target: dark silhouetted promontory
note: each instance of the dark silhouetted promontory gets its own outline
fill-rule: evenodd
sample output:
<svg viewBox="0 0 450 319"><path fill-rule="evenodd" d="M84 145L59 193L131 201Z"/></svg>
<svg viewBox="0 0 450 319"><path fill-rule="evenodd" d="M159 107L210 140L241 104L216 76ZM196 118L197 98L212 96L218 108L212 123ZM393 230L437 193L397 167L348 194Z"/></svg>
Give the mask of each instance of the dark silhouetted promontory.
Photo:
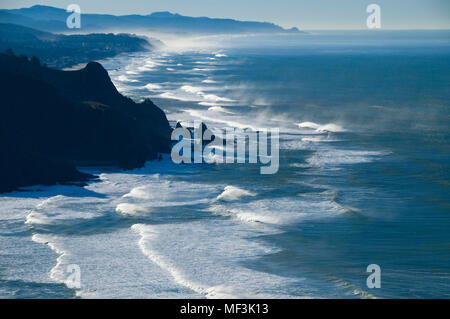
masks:
<svg viewBox="0 0 450 319"><path fill-rule="evenodd" d="M91 62L83 69L75 71L60 71L41 66L38 59L0 53L0 192L9 191L21 186L27 186L37 184L51 184L59 182L86 180L89 176L76 170L75 165L85 164L94 165L115 165L125 168L141 167L147 160L157 159L159 153L169 152L171 129L164 113L149 100L138 103L120 94L116 89L110 79L107 72L99 63Z"/></svg>
<svg viewBox="0 0 450 319"><path fill-rule="evenodd" d="M18 54L23 54L29 56L37 56L42 62L53 68L66 68L78 64L114 56L121 53L150 50L163 44L159 41L151 38L146 38L128 34L101 34L103 33L69 35L55 34L19 25L8 23L0 23L0 51L4 51L11 48Z"/></svg>

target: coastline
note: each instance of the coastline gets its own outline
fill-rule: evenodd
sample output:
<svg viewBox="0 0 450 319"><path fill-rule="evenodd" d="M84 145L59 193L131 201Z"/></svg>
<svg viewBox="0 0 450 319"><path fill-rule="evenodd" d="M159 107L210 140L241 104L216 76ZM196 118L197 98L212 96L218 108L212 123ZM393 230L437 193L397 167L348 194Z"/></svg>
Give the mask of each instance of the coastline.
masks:
<svg viewBox="0 0 450 319"><path fill-rule="evenodd" d="M60 183L77 183L89 181L97 177L79 171L76 166L82 163L117 166L123 169L132 169L141 167L149 160L157 159L159 154L169 152L170 136L171 129L164 112L148 99L138 103L119 93L112 82L106 70L98 62L90 62L83 68L69 72L50 69L39 64L39 60L34 60L1 53L0 67L3 74L1 81L5 94L3 98L6 106L0 110L3 120L2 145L4 151L0 159L2 180L0 192L9 192L19 188L42 184L49 185ZM24 101L16 99L25 88L30 93ZM36 100L42 101L38 109L32 108ZM23 124L24 113L31 117ZM45 125L48 129L40 131L36 126L41 127ZM13 132L22 129L22 134L18 136ZM58 131L58 136L53 135ZM86 141L80 144L80 140Z"/></svg>
<svg viewBox="0 0 450 319"><path fill-rule="evenodd" d="M61 139L73 152L64 155L79 172L98 177L84 182L60 182L55 186L35 186L0 195L2 211L0 241L1 296L16 298L236 298L441 298L448 295L449 254L443 249L448 238L448 218L446 189L448 158L447 91L428 78L446 79L447 60L422 53L416 56L407 48L396 57L380 54L335 53L335 45L328 48L329 52L306 57L301 52L308 42L291 49L283 38L277 54L267 51L269 36L257 50L218 48L180 52L165 50L108 58L97 63L78 65L71 72L55 71L52 94L43 96L27 88L12 97L30 98L31 110L25 109L17 119L33 119L24 134L32 138L40 132L33 125L40 122L43 130L52 123L62 122L61 127L53 127L46 140L51 147L42 154L43 168L55 168L47 160L68 152L58 138L67 126L75 133ZM153 133L143 129L156 123L146 121L138 123L129 118L141 117L141 109L154 109L149 119L163 114L171 128L201 119L211 128L240 127L280 127L280 168L277 174L262 176L259 166L239 163L177 165L167 153L159 159L161 146L151 142L165 140L159 136L146 140L141 137ZM63 84L75 90L63 93L67 98L56 103L66 111L54 121L42 121L39 113L29 113L34 109L44 112ZM382 289L371 289L366 284L368 264L382 266ZM76 264L81 272L80 288L68 287L66 270ZM90 149L82 145L103 132L110 136L107 145L101 139ZM417 96L445 97L430 104L425 104ZM426 117L421 111L424 104L437 119ZM125 102L130 99L150 98L145 104ZM45 80L33 84L49 93ZM4 79L6 93L15 77ZM417 84L424 90L420 92L410 89ZM4 130L0 124L0 150ZM11 144L22 148L21 139ZM118 152L105 154L117 145ZM75 107L73 112L66 109L71 103ZM105 71L116 90L108 83ZM29 152L21 154L29 161ZM139 152L148 145L145 155ZM91 152L102 147L100 154Z"/></svg>
<svg viewBox="0 0 450 319"><path fill-rule="evenodd" d="M0 23L0 52L12 49L15 54L38 58L42 63L52 68L59 69L79 69L84 63L88 63L92 61L98 61L117 56L124 53L143 52L152 50L161 45L159 40L154 39L143 36L137 36L133 34L122 33L118 34L106 33L73 34L69 35L47 32L12 23ZM32 42L28 41L31 37Z"/></svg>

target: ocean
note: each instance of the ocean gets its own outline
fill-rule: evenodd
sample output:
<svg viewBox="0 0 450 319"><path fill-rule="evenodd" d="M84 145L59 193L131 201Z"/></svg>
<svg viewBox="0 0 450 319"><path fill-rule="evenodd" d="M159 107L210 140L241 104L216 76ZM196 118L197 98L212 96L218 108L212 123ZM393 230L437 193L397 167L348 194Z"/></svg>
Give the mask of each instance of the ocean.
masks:
<svg viewBox="0 0 450 319"><path fill-rule="evenodd" d="M66 185L38 186L0 196L0 298L450 298L450 31L312 31L304 34L166 38L167 47L158 51L127 54L102 61L119 91L136 100L149 98L165 111L172 125L202 120L210 129L239 128L279 128L280 150L279 171L274 175L261 175L259 163L174 164L168 154L159 161L148 162L144 168L128 171L111 168L82 167L83 171L98 174L100 179L83 187ZM380 265L381 288L369 288L367 266ZM74 264L79 270L80 285L76 287L66 284Z"/></svg>

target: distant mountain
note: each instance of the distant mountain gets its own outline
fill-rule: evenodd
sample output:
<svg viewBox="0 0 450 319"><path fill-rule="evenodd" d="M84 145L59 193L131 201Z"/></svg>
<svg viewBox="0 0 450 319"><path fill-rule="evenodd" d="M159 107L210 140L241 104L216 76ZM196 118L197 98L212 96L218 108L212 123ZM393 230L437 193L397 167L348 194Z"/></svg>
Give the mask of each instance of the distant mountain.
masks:
<svg viewBox="0 0 450 319"><path fill-rule="evenodd" d="M39 184L85 180L91 176L76 171L75 164L111 164L126 168L141 167L147 160L156 159L159 153L166 153L170 151L170 139L171 129L164 112L149 100L137 104L117 91L104 68L97 62L89 63L85 68L77 71L60 71L41 66L39 59L0 53L0 192L10 191L18 187Z"/></svg>
<svg viewBox="0 0 450 319"><path fill-rule="evenodd" d="M220 33L296 33L300 32L297 28L285 29L272 23L264 22L259 22L241 21L230 19L220 19L204 17L190 17L168 12L156 12L149 15L128 15L118 16L102 14L82 14L81 25L81 29L68 29L66 25L66 20L69 15L66 10L47 6L36 5L32 7L19 9L7 10L6 9L0 10L0 22L18 24L41 30L53 32L98 32L115 31L126 32L138 30L177 33L215 34Z"/></svg>
<svg viewBox="0 0 450 319"><path fill-rule="evenodd" d="M4 23L0 23L0 52L11 48L17 54L21 54L29 56L36 56L44 63L51 67L60 68L68 67L77 64L107 58L125 52L133 52L151 49L156 45L162 44L155 40L143 38L126 34L98 34L76 35L63 35L46 32L14 24Z"/></svg>

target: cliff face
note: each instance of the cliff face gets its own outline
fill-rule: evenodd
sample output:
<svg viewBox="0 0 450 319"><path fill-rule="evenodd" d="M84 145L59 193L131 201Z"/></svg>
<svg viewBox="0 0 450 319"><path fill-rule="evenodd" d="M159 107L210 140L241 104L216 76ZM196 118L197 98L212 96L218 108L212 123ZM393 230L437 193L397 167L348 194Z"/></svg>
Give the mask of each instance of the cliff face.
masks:
<svg viewBox="0 0 450 319"><path fill-rule="evenodd" d="M25 57L19 57L0 53L0 192L12 190L17 187L38 184L48 184L71 180L82 180L89 177L75 170L74 164L93 163L108 163L125 168L141 167L145 161L156 158L158 153L170 152L170 135L171 129L164 113L149 100L138 104L120 94L113 85L106 71L99 63L91 62L84 69L76 71L60 71L42 67L36 59L29 60Z"/></svg>

